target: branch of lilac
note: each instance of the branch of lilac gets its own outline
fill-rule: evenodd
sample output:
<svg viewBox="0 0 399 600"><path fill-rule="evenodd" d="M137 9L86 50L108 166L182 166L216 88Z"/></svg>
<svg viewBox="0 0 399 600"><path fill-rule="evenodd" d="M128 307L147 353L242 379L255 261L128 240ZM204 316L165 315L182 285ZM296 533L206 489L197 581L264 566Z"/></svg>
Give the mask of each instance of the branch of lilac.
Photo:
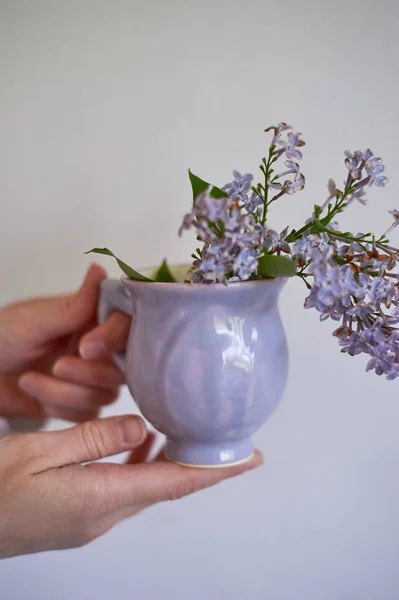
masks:
<svg viewBox="0 0 399 600"><path fill-rule="evenodd" d="M339 322L339 327L334 332L342 351L352 356L363 353L370 356L365 369L392 380L399 376L399 275L396 271L399 250L390 245L387 235L399 222L399 210L390 210L394 222L379 238L371 233L351 233L340 230L335 218L354 202L367 204L366 189L372 186L383 187L388 181L382 161L370 149L344 152L347 176L341 191L330 178L328 185L329 196L321 206L315 205L313 214L299 230L286 228L280 234L268 227L267 221L270 205L284 196L302 191L306 180L300 171L301 149L305 144L300 133L293 133L285 122L264 130L274 133L266 156L260 163L261 181L253 186L253 176L233 171L234 179L222 188L227 196L214 198L210 188L194 199L192 211L185 216L179 232L193 228L201 244L192 256L194 260L189 279L194 283L226 283L262 279L260 265L267 257L284 255L295 263L296 275L303 280L309 292L305 302L305 308L316 308L322 321L329 319ZM285 168L277 168L280 160L284 160Z"/></svg>

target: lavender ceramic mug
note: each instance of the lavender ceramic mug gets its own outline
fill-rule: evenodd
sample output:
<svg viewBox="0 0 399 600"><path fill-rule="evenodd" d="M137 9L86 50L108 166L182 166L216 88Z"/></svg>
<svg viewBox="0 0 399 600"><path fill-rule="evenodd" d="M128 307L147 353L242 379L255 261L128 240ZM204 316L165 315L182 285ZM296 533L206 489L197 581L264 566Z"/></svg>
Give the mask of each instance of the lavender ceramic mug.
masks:
<svg viewBox="0 0 399 600"><path fill-rule="evenodd" d="M170 460L190 466L224 466L248 460L254 454L250 436L268 419L281 398L286 383L288 364L287 344L278 311L277 300L285 280L279 279L231 284L227 287L221 284L208 285L200 284L139 282L122 278L121 281L110 279L103 281L99 305L99 321L103 322L113 310L120 310L134 317L125 354L115 356L116 361L125 373L129 389L144 417L158 430L166 435L166 455Z"/></svg>

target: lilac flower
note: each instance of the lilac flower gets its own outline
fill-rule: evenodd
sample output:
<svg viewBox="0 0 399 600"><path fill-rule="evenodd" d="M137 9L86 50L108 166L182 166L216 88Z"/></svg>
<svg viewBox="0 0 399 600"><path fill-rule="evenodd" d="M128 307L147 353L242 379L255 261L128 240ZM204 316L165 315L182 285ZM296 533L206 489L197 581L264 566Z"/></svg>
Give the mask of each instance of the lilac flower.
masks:
<svg viewBox="0 0 399 600"><path fill-rule="evenodd" d="M216 223L220 220L224 222L228 217L228 206L229 202L228 198L213 198L206 191L198 196L194 204L192 212L185 215L183 222L179 230L179 235L181 236L184 230L189 230L192 226L196 226L198 232L206 242L210 242L214 236L212 229L208 223Z"/></svg>
<svg viewBox="0 0 399 600"><path fill-rule="evenodd" d="M289 254L291 254L291 248L285 240L288 234L288 226L279 234L275 231L265 226L264 247L268 249L272 253L276 252L278 255L282 252Z"/></svg>
<svg viewBox="0 0 399 600"><path fill-rule="evenodd" d="M258 258L262 255L263 251L264 228L254 218L250 213L234 206L228 206L229 199L224 198L215 200L206 193L198 197L193 206L192 212L184 218L181 230L194 227L198 238L204 242L201 258L195 260L190 278L194 282L208 283L217 282L227 283L232 277L237 276L242 280L249 278L256 270Z"/></svg>
<svg viewBox="0 0 399 600"><path fill-rule="evenodd" d="M335 249L329 238L328 234L322 233L320 236L316 234L306 235L293 246L293 255L297 257L297 258L301 266L305 265L308 261L312 261L312 271L318 265L324 265L331 258L335 251Z"/></svg>
<svg viewBox="0 0 399 600"><path fill-rule="evenodd" d="M389 374L392 368L392 364L387 359L387 355L384 349L379 349L377 345L377 348L370 347L370 352L372 357L367 364L366 371L374 370L377 375Z"/></svg>
<svg viewBox="0 0 399 600"><path fill-rule="evenodd" d="M302 152L298 149L306 144L301 138L300 140L301 133L295 133L289 132L287 135L287 140L278 139L277 143L283 148L279 151L280 155L285 152L287 159L302 159Z"/></svg>
<svg viewBox="0 0 399 600"><path fill-rule="evenodd" d="M219 220L225 221L228 217L228 210L229 202L228 198L214 198L206 193L201 193L198 197L195 203L195 215L199 217L204 217L208 221L215 223Z"/></svg>
<svg viewBox="0 0 399 600"><path fill-rule="evenodd" d="M396 227L399 223L399 211L396 209L392 209L394 210L389 210L388 213L392 215L394 218L394 226Z"/></svg>
<svg viewBox="0 0 399 600"><path fill-rule="evenodd" d="M276 177L281 178L289 174L298 174L300 168L299 164L291 160L287 160L284 164L286 165L287 169L287 170L281 173Z"/></svg>
<svg viewBox="0 0 399 600"><path fill-rule="evenodd" d="M293 249L293 254L297 257L299 265L303 266L307 263L310 251L313 246L313 242L309 237L304 237L296 242Z"/></svg>
<svg viewBox="0 0 399 600"><path fill-rule="evenodd" d="M324 313L334 306L336 301L340 298L341 292L341 287L339 281L340 272L338 266L327 263L318 267L313 272L315 282L311 290L310 295L305 302L305 307L308 308L315 307L318 312Z"/></svg>
<svg viewBox="0 0 399 600"><path fill-rule="evenodd" d="M330 178L327 185L329 194L329 198L327 200L335 199L337 195L337 191L338 191L335 183L333 179Z"/></svg>
<svg viewBox="0 0 399 600"><path fill-rule="evenodd" d="M328 234L323 232L319 237L316 233L307 237L311 242L309 248L308 257L312 262L312 273L318 265L324 265L330 260L334 253L335 249L330 240Z"/></svg>
<svg viewBox="0 0 399 600"><path fill-rule="evenodd" d="M368 201L368 199L365 193L365 191L364 187L359 187L361 188L357 188L355 192L348 197L347 203L348 205L355 201L357 201L361 204L363 205L367 205Z"/></svg>
<svg viewBox="0 0 399 600"><path fill-rule="evenodd" d="M345 163L349 171L348 175L347 186L351 184L354 180L359 182L355 185L358 190L367 185L370 186L374 184L378 186L383 187L388 181L385 175L381 175L385 169L381 159L377 157L374 157L373 152L369 149L367 149L363 152L359 150L354 152L348 151L345 152ZM362 194L358 194L357 199L363 203L365 203L365 199ZM362 180L364 168L366 172L366 175Z"/></svg>
<svg viewBox="0 0 399 600"><path fill-rule="evenodd" d="M348 308L347 313L348 315L355 316L363 321L368 315L373 314L373 307L371 306L367 303L363 301L360 301Z"/></svg>
<svg viewBox="0 0 399 600"><path fill-rule="evenodd" d="M179 237L181 237L183 233L184 230L189 230L193 224L195 220L195 216L191 213L189 213L184 216L182 224L179 229L178 232Z"/></svg>
<svg viewBox="0 0 399 600"><path fill-rule="evenodd" d="M231 214L229 218L225 223L225 228L224 235L226 240L230 240L231 245L240 250L246 247L256 247L262 244L264 233L264 231L261 225L256 223L252 215L243 213L236 209L231 211Z"/></svg>
<svg viewBox="0 0 399 600"><path fill-rule="evenodd" d="M370 178L368 184L370 186L374 184L380 187L384 187L388 181L387 177L382 174L385 169L381 159L376 157L371 157L366 163L366 170L369 177Z"/></svg>
<svg viewBox="0 0 399 600"><path fill-rule="evenodd" d="M249 173L242 175L237 171L233 171L234 180L223 187L223 191L226 191L231 199L233 201L237 199L245 203L248 199L247 194L251 186L253 178L253 175Z"/></svg>
<svg viewBox="0 0 399 600"><path fill-rule="evenodd" d="M321 208L322 212L332 201L333 200L335 201L337 197L343 196L341 191L337 189L336 185L333 179L330 178L328 182L327 188L328 188L329 195L323 204L322 204Z"/></svg>
<svg viewBox="0 0 399 600"><path fill-rule="evenodd" d="M321 319L331 318L334 320L339 320L343 314L350 315L350 311L352 307L351 299L356 293L358 288L358 284L355 279L353 270L347 265L339 266L331 261L325 263L322 258L322 253L316 248L311 250L310 255L312 258L315 254L319 261L315 265L312 260L310 267L314 277L314 284L311 288L310 296L305 300L305 308L310 308L315 307L318 312L322 313Z"/></svg>
<svg viewBox="0 0 399 600"><path fill-rule="evenodd" d="M302 190L305 185L305 179L302 173L301 174L298 170L295 175L294 181L289 180L285 180L283 184L276 180L270 181L269 186L270 188L278 190L280 192L273 198L273 202L285 194L289 194L290 195Z"/></svg>
<svg viewBox="0 0 399 600"><path fill-rule="evenodd" d="M250 197L249 197L248 201L245 202L245 207L248 212L253 214L258 212L259 207L264 205L262 200L257 193L253 191Z"/></svg>
<svg viewBox="0 0 399 600"><path fill-rule="evenodd" d="M255 250L247 248L243 248L236 257L233 264L233 272L236 273L240 280L247 280L252 274L256 272L257 268L257 262L260 257L262 253Z"/></svg>
<svg viewBox="0 0 399 600"><path fill-rule="evenodd" d="M280 122L277 126L270 126L264 130L266 131L264 132L268 132L272 130L274 131L274 134L272 139L271 146L275 146L282 132L292 129L292 127L288 125L284 122Z"/></svg>
<svg viewBox="0 0 399 600"><path fill-rule="evenodd" d="M349 172L349 176L354 180L360 180L362 175L362 170L365 163L362 151L358 150L352 152L348 150L344 153L346 157L345 160L345 164Z"/></svg>
<svg viewBox="0 0 399 600"><path fill-rule="evenodd" d="M194 212L188 214L184 216L183 222L179 230L179 236L182 235L184 230L188 230L193 227L197 230L197 236L206 243L210 244L215 237L215 231L209 223L204 217L197 219L197 218Z"/></svg>
<svg viewBox="0 0 399 600"><path fill-rule="evenodd" d="M367 353L370 354L371 348L374 346L379 346L387 341L387 334L384 330L382 326L384 322L381 318L377 318L374 322L366 319L362 322L360 330L362 335L362 338L367 345L368 343Z"/></svg>
<svg viewBox="0 0 399 600"><path fill-rule="evenodd" d="M283 188L285 187L287 193L291 195L292 194L303 189L305 185L305 179L302 173L297 173L295 177L293 182L291 181L286 181L284 184Z"/></svg>
<svg viewBox="0 0 399 600"><path fill-rule="evenodd" d="M283 185L282 183L278 181L277 177L272 179L269 183L269 188L279 191L283 190Z"/></svg>
<svg viewBox="0 0 399 600"><path fill-rule="evenodd" d="M349 335L347 335L345 339L341 340L339 343L342 352L345 352L352 356L354 356L365 352L368 353L368 346L360 333L351 331Z"/></svg>
<svg viewBox="0 0 399 600"><path fill-rule="evenodd" d="M351 306L351 298L356 295L359 287L358 283L355 279L355 275L354 272L349 265L344 265L340 267L340 275L339 280L341 288L340 300L345 307ZM350 314L349 309L346 313Z"/></svg>
<svg viewBox="0 0 399 600"><path fill-rule="evenodd" d="M339 229L339 223L336 221L331 221L330 223L325 226L327 230L332 231L338 231Z"/></svg>
<svg viewBox="0 0 399 600"><path fill-rule="evenodd" d="M393 221L392 225L385 231L385 235L386 235L395 228L399 225L399 211L396 209L392 209L394 210L389 210L388 213L392 215L394 220Z"/></svg>
<svg viewBox="0 0 399 600"><path fill-rule="evenodd" d="M225 282L226 262L222 260L218 257L213 258L205 259L201 262L201 267L199 271L207 281L211 281L223 283Z"/></svg>
<svg viewBox="0 0 399 600"><path fill-rule="evenodd" d="M365 148L367 149L363 152L363 159L366 163L367 162L374 156L374 154L369 148Z"/></svg>
<svg viewBox="0 0 399 600"><path fill-rule="evenodd" d="M376 304L383 302L386 306L390 305L394 296L396 292L395 286L393 282L386 279L380 276L377 276L371 280L368 289L368 295L371 301Z"/></svg>
<svg viewBox="0 0 399 600"><path fill-rule="evenodd" d="M386 377L387 380L393 380L399 377L399 363L395 363L391 365L391 368L387 374Z"/></svg>

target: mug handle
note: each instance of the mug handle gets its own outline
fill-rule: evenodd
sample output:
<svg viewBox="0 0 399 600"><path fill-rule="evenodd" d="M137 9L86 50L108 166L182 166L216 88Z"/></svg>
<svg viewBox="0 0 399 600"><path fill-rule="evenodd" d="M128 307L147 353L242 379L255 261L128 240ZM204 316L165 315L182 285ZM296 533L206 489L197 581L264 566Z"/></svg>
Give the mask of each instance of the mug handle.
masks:
<svg viewBox="0 0 399 600"><path fill-rule="evenodd" d="M116 279L106 279L101 283L99 300L98 305L98 322L100 324L107 320L113 311L120 311L133 318L133 300L120 280ZM113 358L120 369L125 373L126 363L125 351L114 355Z"/></svg>

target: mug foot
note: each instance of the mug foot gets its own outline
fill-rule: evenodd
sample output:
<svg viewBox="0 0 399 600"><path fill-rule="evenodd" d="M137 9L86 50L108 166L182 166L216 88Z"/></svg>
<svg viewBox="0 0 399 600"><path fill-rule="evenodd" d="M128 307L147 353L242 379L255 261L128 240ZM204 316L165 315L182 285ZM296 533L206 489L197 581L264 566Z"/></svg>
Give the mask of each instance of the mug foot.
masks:
<svg viewBox="0 0 399 600"><path fill-rule="evenodd" d="M215 468L226 467L242 463L248 461L253 457L254 449L251 439L248 438L240 441L225 443L179 443L169 439L167 440L165 450L165 455L168 460L175 462L184 466L200 468Z"/></svg>

